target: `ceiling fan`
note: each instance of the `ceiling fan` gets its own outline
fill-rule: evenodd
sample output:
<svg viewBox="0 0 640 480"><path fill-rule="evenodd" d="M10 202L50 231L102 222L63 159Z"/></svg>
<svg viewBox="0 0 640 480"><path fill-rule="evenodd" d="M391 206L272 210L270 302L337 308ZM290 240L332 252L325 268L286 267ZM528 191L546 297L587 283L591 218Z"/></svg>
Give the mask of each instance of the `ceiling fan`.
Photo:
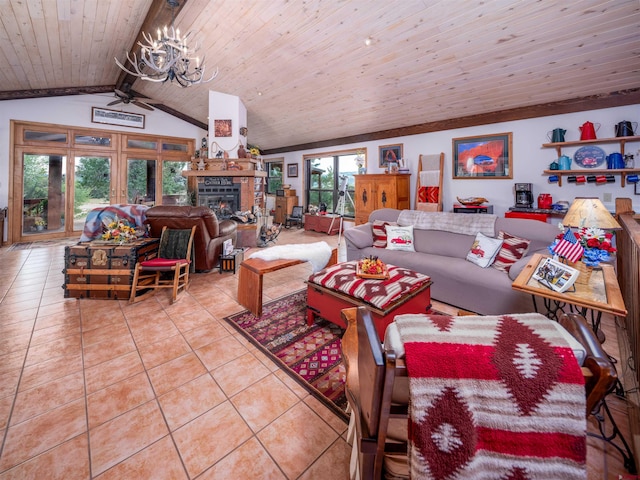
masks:
<svg viewBox="0 0 640 480"><path fill-rule="evenodd" d="M117 88L113 91L117 99L107 104L107 106L112 106L117 105L121 103L126 105L131 104L135 105L141 108L153 111L154 109L150 103L156 103L149 99L141 100L136 93L131 90L129 85L125 84L121 90Z"/></svg>

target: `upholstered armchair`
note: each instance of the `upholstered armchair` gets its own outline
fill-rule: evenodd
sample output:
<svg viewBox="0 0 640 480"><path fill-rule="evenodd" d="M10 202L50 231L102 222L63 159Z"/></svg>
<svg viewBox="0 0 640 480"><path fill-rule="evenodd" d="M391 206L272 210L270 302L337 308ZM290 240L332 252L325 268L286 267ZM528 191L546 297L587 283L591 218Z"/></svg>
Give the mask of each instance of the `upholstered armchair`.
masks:
<svg viewBox="0 0 640 480"><path fill-rule="evenodd" d="M237 224L231 220L218 221L216 215L210 208L202 206L195 207L187 206L169 206L159 205L146 210L146 222L150 227L150 237L160 237L164 225L171 229L187 229L196 226L193 248L195 259L195 271L207 271L215 268L222 253L223 242L231 238L235 247Z"/></svg>

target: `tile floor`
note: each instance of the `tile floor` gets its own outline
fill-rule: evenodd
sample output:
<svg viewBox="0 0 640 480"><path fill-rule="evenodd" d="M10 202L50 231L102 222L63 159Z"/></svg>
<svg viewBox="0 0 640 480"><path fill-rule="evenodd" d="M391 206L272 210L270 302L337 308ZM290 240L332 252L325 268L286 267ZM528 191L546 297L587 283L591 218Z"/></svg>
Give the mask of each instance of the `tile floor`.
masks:
<svg viewBox="0 0 640 480"><path fill-rule="evenodd" d="M192 288L171 306L166 291L133 306L124 301L63 299L64 247L9 251L0 248L3 270L0 285L0 479L219 479L242 478L293 479L348 478L349 447L345 441L346 425L223 321L224 317L242 310L236 301L237 274L212 272L193 276ZM302 282L310 273L309 265L298 265L265 276L265 301L303 288ZM613 471L621 472L618 459L590 439L589 446L590 478L607 478ZM338 238L294 229L281 235L278 244L326 241L334 247ZM339 259L344 259L344 239Z"/></svg>

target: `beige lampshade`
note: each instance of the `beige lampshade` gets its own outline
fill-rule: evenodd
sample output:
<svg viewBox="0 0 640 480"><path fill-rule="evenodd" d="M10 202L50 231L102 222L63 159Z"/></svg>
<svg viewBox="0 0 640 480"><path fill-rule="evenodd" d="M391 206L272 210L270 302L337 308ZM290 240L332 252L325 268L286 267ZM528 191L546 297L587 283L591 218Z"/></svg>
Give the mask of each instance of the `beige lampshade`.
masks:
<svg viewBox="0 0 640 480"><path fill-rule="evenodd" d="M606 230L610 230L621 229L621 226L604 206L598 198L576 197L561 223L565 226L578 228L585 227L594 227Z"/></svg>

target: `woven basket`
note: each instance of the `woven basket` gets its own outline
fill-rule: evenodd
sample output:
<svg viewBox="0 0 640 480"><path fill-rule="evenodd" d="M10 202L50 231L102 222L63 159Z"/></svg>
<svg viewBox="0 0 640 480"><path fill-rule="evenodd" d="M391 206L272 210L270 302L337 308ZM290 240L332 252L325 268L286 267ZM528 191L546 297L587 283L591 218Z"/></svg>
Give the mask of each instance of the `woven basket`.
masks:
<svg viewBox="0 0 640 480"><path fill-rule="evenodd" d="M578 270L579 274L575 282L577 284L581 284L585 285L589 284L590 277L593 271L593 267L585 265L581 260L576 262L568 262L568 265Z"/></svg>

